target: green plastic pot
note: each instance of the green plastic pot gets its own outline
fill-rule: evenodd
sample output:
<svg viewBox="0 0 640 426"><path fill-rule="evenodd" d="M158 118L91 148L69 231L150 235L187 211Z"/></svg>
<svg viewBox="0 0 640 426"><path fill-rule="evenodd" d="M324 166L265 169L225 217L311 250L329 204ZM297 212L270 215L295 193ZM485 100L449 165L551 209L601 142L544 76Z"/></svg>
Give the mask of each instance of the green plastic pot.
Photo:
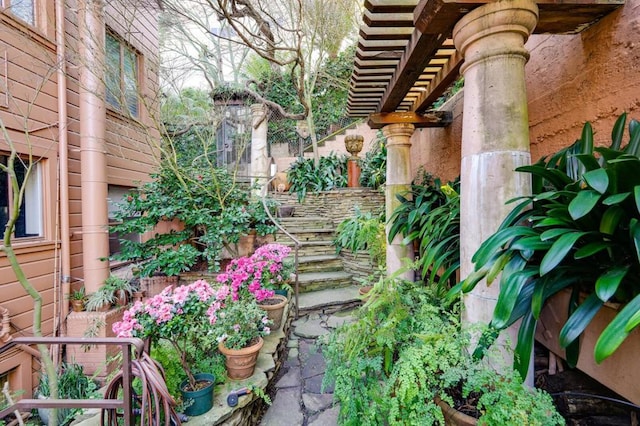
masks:
<svg viewBox="0 0 640 426"><path fill-rule="evenodd" d="M188 380L183 381L180 386L181 391L184 404L186 407L183 413L189 416L197 416L208 412L213 406L215 378L213 374L202 373L193 375L197 381L206 381L210 382L210 385L195 391L187 391L183 389L188 384Z"/></svg>

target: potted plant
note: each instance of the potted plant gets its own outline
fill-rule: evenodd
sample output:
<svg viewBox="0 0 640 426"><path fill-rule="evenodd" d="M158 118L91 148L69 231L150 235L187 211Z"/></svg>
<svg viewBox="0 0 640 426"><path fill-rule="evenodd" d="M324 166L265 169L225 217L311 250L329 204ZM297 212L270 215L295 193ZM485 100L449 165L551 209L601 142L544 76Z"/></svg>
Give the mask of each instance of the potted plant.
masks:
<svg viewBox="0 0 640 426"><path fill-rule="evenodd" d="M209 331L216 320L215 311L228 293L217 291L205 280L199 280L194 283L173 288L168 287L159 294L142 302L137 302L123 314L123 319L113 325L113 330L117 337L137 337L155 342L162 340L169 342L179 355L181 365L188 378L180 390L187 391L185 398L188 407L186 413L190 415L198 415L209 410L213 403L213 386L216 380L210 377L208 372L197 372L193 370L198 364L198 360L215 347L217 343L215 335ZM189 402L192 395L187 393L206 389L208 390L197 395L197 403Z"/></svg>
<svg viewBox="0 0 640 426"><path fill-rule="evenodd" d="M559 335L560 345L566 349L567 361L574 366L578 360L579 336L608 301L614 301L624 305L601 332L596 342L593 355L598 363L610 356L640 323L640 172L640 124L633 119L629 125L629 141L623 148L622 143L626 121L625 113L616 122L612 132L612 145L608 148L593 148L593 132L589 123L584 126L581 138L571 146L533 165L522 167L516 170L532 174L533 195L521 198L494 235L487 239L473 256L475 271L451 291L450 296L469 291L484 277L489 285L501 274L499 296L491 324L494 329L501 330L522 318L516 349L516 366L522 375L527 371L537 321L543 308L552 296L565 289L570 292L569 304L563 309L570 314Z"/></svg>
<svg viewBox="0 0 640 426"><path fill-rule="evenodd" d="M288 300L287 295L291 288L288 283L291 275L291 265L284 261L289 254L291 249L286 246L274 243L264 245L258 248L253 255L232 260L224 274L220 274L217 278L218 283L230 286L237 293L238 297L247 297L256 299L260 307L266 311L275 329L280 327L284 308ZM285 294L276 294L282 290Z"/></svg>
<svg viewBox="0 0 640 426"><path fill-rule="evenodd" d="M84 310L86 299L85 289L84 286L78 289L73 291L69 294L69 298L72 309L75 312L80 312Z"/></svg>
<svg viewBox="0 0 640 426"><path fill-rule="evenodd" d="M269 334L271 323L265 313L257 304L255 300L247 299L233 300L230 291L228 297L224 299L222 304L216 312L216 319L213 325L213 331L219 340L218 349L226 358L227 376L233 380L243 380L253 375L258 355L264 343L262 337Z"/></svg>
<svg viewBox="0 0 640 426"><path fill-rule="evenodd" d="M110 275L105 281L103 285L98 290L87 297L86 308L89 311L103 311L107 310L118 302L123 307L132 296L134 289L129 280L112 275Z"/></svg>
<svg viewBox="0 0 640 426"><path fill-rule="evenodd" d="M558 415L548 394L524 387L519 376L513 370L498 374L489 363L474 359L467 351L471 336L461 328L459 318L459 305L445 306L435 287L383 277L374 286L366 303L359 310L355 321L337 328L330 336L328 346L322 349L328 364L323 385L335 384L334 399L340 403L339 424L353 425L366 424L447 424L444 419L451 417L449 406L474 405L478 424L517 424L521 422L534 425L550 425L563 424L562 418Z"/></svg>

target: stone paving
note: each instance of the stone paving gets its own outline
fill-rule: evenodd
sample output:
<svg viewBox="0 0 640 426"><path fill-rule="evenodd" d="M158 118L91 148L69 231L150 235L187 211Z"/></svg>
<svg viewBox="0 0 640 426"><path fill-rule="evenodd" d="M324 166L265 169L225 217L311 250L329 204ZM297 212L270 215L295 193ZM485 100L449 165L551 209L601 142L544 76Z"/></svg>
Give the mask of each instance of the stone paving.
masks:
<svg viewBox="0 0 640 426"><path fill-rule="evenodd" d="M321 350L321 343L331 330L341 324L353 320L349 312L339 311L331 314L321 313L311 313L301 317L292 323L288 345L288 356L281 370L281 374L275 385L276 393L272 403L261 421L260 426L332 426L337 425L339 406L333 404L333 387L321 388L326 366Z"/></svg>

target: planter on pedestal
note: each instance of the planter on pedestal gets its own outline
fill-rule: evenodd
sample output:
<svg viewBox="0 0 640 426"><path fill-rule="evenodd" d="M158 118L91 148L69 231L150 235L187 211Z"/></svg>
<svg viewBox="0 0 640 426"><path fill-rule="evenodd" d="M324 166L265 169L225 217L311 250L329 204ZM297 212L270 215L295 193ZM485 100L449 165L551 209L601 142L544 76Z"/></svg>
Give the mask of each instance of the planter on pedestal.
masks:
<svg viewBox="0 0 640 426"><path fill-rule="evenodd" d="M219 350L226 358L227 377L232 380L240 380L248 378L253 375L259 352L264 343L263 339L259 338L258 342L251 346L240 349L229 349L224 346L224 341L220 342L218 346Z"/></svg>
<svg viewBox="0 0 640 426"><path fill-rule="evenodd" d="M266 312L268 317L273 323L272 328L277 330L281 325L282 318L285 306L287 302L287 297L277 294L272 297L264 300L257 305Z"/></svg>
<svg viewBox="0 0 640 426"><path fill-rule="evenodd" d="M185 390L189 383L187 379L180 384L180 389L185 407L184 414L191 416L197 416L206 413L212 408L213 404L215 377L213 374L201 373L199 374L195 374L196 384L203 386L199 389L193 390Z"/></svg>

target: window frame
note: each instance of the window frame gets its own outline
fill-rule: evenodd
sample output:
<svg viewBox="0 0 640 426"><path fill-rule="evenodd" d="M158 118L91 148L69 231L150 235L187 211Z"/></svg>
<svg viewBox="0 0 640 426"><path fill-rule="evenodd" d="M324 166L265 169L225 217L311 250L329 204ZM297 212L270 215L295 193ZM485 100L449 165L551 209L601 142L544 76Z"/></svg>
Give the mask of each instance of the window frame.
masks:
<svg viewBox="0 0 640 426"><path fill-rule="evenodd" d="M19 220L13 230L12 240L17 242L30 241L39 241L45 239L45 203L46 205L44 176L46 172L43 159L34 159L32 165L33 169L24 194L24 198L21 207L21 212L25 212L23 218L25 235L21 236L15 235L19 225ZM6 221L10 220L8 210L12 207L13 194L10 181L3 176L0 181L0 185L4 186L0 190L0 198L4 202L6 196L7 208ZM5 161L9 159L10 154L4 152L0 152L0 161ZM21 158L28 163L25 155L18 155L16 162ZM4 228L6 223L0 216L0 227ZM29 233L27 230L35 229L36 233ZM0 238L4 238L4 229L0 234ZM5 174L1 170L0 174Z"/></svg>
<svg viewBox="0 0 640 426"><path fill-rule="evenodd" d="M27 0L31 2L33 12L32 22L28 21L18 14L13 12L12 7L12 3L16 2L16 0L0 0L3 9L8 12L14 17L31 27L37 28L39 20L39 13L38 0ZM25 0L19 0L24 2Z"/></svg>
<svg viewBox="0 0 640 426"><path fill-rule="evenodd" d="M128 43L113 30L106 28L105 33L105 101L108 107L113 110L137 120L141 120L140 95L142 84L141 72L142 64L142 54L138 50ZM117 93L110 89L110 80L112 80L110 73L110 69L115 69L110 62L109 47L109 37L113 39L118 45L118 59L117 76L118 84ZM126 66L127 57L133 58L134 71L130 74L134 77L135 110L133 110L130 96L132 92L128 90Z"/></svg>

